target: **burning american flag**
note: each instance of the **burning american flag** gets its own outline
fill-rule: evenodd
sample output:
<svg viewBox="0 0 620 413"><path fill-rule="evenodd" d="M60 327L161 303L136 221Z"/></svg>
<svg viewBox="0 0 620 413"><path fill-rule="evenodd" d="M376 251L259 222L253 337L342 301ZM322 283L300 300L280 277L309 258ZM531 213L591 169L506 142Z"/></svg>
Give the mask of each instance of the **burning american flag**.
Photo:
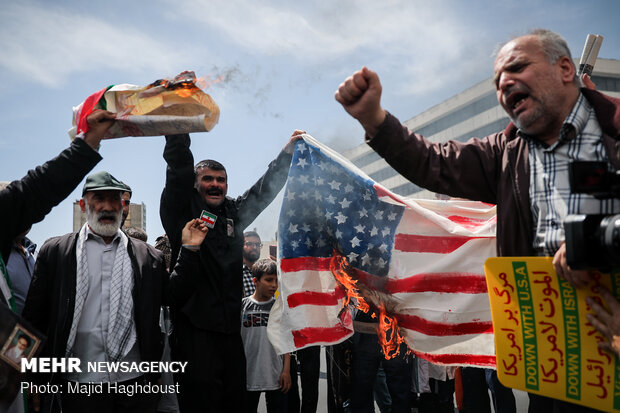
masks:
<svg viewBox="0 0 620 413"><path fill-rule="evenodd" d="M270 316L268 331L271 342L280 354L315 345L333 345L353 335L352 307L373 309L379 314L378 335L385 351L396 346L400 335L417 355L435 363L495 367L495 357L491 316L483 267L485 259L495 255L495 206L477 202L457 201L406 200L382 187L337 153L305 134L304 139L297 144L290 169L279 221L279 296Z"/></svg>

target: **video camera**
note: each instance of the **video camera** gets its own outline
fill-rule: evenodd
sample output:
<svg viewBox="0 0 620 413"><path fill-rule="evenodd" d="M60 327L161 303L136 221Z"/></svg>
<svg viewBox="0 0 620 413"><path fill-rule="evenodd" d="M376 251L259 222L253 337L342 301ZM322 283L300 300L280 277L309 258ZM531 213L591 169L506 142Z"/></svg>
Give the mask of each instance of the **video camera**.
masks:
<svg viewBox="0 0 620 413"><path fill-rule="evenodd" d="M594 268L607 272L616 267L620 267L620 214L614 215L568 215L564 224L567 262L571 269L583 269ZM572 192L589 194L599 199L620 199L620 171L612 172L608 171L606 162L593 162L575 161L570 164L569 177Z"/></svg>

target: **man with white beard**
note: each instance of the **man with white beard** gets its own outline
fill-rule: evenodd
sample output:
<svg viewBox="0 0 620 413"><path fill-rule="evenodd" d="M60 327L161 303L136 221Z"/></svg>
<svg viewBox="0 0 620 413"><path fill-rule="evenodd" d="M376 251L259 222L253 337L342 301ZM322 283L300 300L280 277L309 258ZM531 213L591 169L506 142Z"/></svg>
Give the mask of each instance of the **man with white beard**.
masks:
<svg viewBox="0 0 620 413"><path fill-rule="evenodd" d="M79 232L50 239L43 246L38 257L23 316L48 337L42 352L41 357L76 357L81 360L82 372L57 373L49 379L67 389L69 383L117 383L126 385L154 383L158 375L136 371L128 372L87 371L87 362L126 362L159 361L163 352L159 326L159 311L167 275L161 253L144 242L129 238L120 229L122 214L122 195L127 187L107 172L98 172L87 177L80 206L87 215L87 222ZM81 394L64 391L49 402L57 408L60 403L63 412L155 412L159 395L137 393L131 397L123 393Z"/></svg>

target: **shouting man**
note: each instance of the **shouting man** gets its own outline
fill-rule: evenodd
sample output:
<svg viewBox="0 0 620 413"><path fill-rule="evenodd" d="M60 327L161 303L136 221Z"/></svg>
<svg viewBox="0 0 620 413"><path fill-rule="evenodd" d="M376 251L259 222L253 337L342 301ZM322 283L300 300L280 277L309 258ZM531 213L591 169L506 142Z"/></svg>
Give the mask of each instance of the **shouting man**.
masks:
<svg viewBox="0 0 620 413"><path fill-rule="evenodd" d="M304 131L295 131L287 144L262 177L242 195L236 198L227 197L228 175L223 165L213 160L202 161L195 165L188 135L167 136L164 157L167 163L166 182L161 199L160 212L162 223L171 243L173 265L181 246L181 230L184 224L191 219L203 217L211 227L200 247L200 271L187 292L187 302L172 307L175 326L171 343L173 359L189 362L187 370L176 378L180 384L179 405L181 411L201 411L207 405L212 412L241 411L244 407L243 395L246 388L246 366L242 339L240 333L240 318L243 281L243 231L274 198L286 182L295 142Z"/></svg>

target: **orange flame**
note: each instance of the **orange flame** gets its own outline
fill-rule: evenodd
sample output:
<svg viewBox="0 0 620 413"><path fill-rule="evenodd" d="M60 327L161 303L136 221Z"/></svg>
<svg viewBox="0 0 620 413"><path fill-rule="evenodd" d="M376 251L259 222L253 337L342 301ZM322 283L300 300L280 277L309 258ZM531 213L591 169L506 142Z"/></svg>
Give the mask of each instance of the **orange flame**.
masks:
<svg viewBox="0 0 620 413"><path fill-rule="evenodd" d="M183 72L176 76L172 81L167 79L161 79L156 81L148 87L158 86L162 87L173 92L180 97L185 98L189 97L196 93L200 90L196 83L197 81L194 76L193 72Z"/></svg>
<svg viewBox="0 0 620 413"><path fill-rule="evenodd" d="M209 76L197 78L196 79L194 71L183 71L172 79L159 79L145 88L159 87L172 92L182 98L187 98L201 91L203 91L209 88L213 85L226 80L227 75L225 74L219 76L214 79Z"/></svg>
<svg viewBox="0 0 620 413"><path fill-rule="evenodd" d="M349 275L350 267L345 257L340 255L335 249L330 264L330 270L338 282L345 288L346 298L343 304L343 308L349 305L352 298L356 298L357 302L356 308L366 313L369 311L369 305L362 296L357 286L358 281Z"/></svg>
<svg viewBox="0 0 620 413"><path fill-rule="evenodd" d="M346 298L343 303L343 309L351 303L351 299L355 298L357 302L355 308L368 314L371 310L364 293L370 291L362 285L358 285L358 281L350 274L354 271L345 258L338 251L334 250L332 258L330 262L330 269L335 278L345 289ZM378 338L386 360L388 360L396 356L400 353L400 343L406 342L400 333L397 319L393 316L389 315L385 307L385 303L381 299L379 295L375 294L374 296L368 297L373 305L379 309L379 325L377 329ZM370 317L376 318L374 310ZM372 299L376 297L376 302Z"/></svg>
<svg viewBox="0 0 620 413"><path fill-rule="evenodd" d="M379 327L377 331L384 355L386 360L396 357L400 352L400 344L405 341L400 332L397 319L395 317L388 315L384 304L380 303L378 307L380 312L379 321ZM390 330L392 334L389 334Z"/></svg>
<svg viewBox="0 0 620 413"><path fill-rule="evenodd" d="M175 90L174 88L174 93L183 98L186 98L191 96L200 90L193 82L182 82Z"/></svg>
<svg viewBox="0 0 620 413"><path fill-rule="evenodd" d="M223 74L214 79L207 75L207 77L201 77L197 79L196 80L196 85L202 89L202 90L206 90L215 84L222 82L226 77L226 76L227 75Z"/></svg>
<svg viewBox="0 0 620 413"><path fill-rule="evenodd" d="M206 90L215 84L222 82L225 78L225 75L222 75L214 79L213 80L210 76L197 78L190 81L182 82L175 84L174 92L179 96L184 98L189 97L196 93L200 90Z"/></svg>

